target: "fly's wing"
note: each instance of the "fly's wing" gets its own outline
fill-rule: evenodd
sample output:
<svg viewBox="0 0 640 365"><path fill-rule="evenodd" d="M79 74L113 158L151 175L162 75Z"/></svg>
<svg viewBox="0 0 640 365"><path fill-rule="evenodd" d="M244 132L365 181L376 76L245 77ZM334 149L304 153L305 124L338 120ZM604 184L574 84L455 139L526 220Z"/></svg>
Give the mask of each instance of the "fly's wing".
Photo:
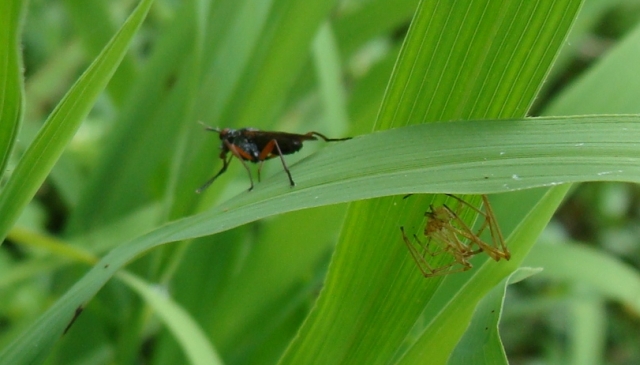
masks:
<svg viewBox="0 0 640 365"><path fill-rule="evenodd" d="M301 149L305 140L316 140L316 137L309 135L297 134L281 132L255 131L245 131L247 139L253 142L258 150L261 152L265 149L272 140L276 141L283 155L295 153ZM267 158L268 159L275 157L279 155L277 148L274 145Z"/></svg>

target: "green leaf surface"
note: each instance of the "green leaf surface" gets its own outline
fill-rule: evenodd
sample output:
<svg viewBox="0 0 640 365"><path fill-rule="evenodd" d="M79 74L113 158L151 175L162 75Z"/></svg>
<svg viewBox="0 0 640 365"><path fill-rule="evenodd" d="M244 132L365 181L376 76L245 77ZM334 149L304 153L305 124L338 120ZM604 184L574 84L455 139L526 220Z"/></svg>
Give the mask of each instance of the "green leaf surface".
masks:
<svg viewBox="0 0 640 365"><path fill-rule="evenodd" d="M398 60L378 120L378 128L440 120L502 118L524 116L543 80L569 28L580 5L580 1L544 4L489 0L467 4L442 1L423 2L417 12Z"/></svg>
<svg viewBox="0 0 640 365"><path fill-rule="evenodd" d="M169 223L141 237L122 244L108 254L17 340L0 355L0 359L12 359L16 365L36 356L43 356L71 320L77 307L86 304L117 270L153 247L166 243L209 235L269 216L312 207L369 198L410 193L496 193L544 185L548 186L579 181L640 181L640 125L638 116L533 119L517 121L469 121L424 124L370 134L328 147L290 168L299 185L290 189L282 172L269 178L254 189L203 213ZM360 266L349 270L362 270L363 279L380 270L392 272L400 266L405 276L415 278L414 287L407 287L407 295L415 294L422 287L438 281L423 281L410 260L397 235L370 242L368 249L355 252ZM367 259L379 250L393 250L396 261L387 258ZM505 276L518 265L515 258L507 264L495 264ZM535 231L525 231L531 241L537 236ZM411 142L416 148L406 150L404 142ZM477 280L497 273L488 270ZM379 224L373 220L367 227ZM433 143L418 143L426 139ZM494 280L500 280L500 276L491 276ZM453 147L458 143L466 148Z"/></svg>
<svg viewBox="0 0 640 365"><path fill-rule="evenodd" d="M20 43L20 34L23 21L25 2L20 0L8 0L0 3L0 188L11 153L13 149L21 122L24 108L22 65Z"/></svg>

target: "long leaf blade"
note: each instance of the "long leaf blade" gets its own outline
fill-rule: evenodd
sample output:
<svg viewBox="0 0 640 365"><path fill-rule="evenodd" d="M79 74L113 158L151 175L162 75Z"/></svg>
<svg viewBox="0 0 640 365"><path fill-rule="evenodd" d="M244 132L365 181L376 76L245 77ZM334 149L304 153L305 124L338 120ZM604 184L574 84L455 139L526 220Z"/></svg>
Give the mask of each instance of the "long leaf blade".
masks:
<svg viewBox="0 0 640 365"><path fill-rule="evenodd" d="M138 6L98 57L80 78L54 110L42 129L25 153L4 190L0 194L0 237L4 238L11 227L44 180L83 120L117 68L125 53L133 37L144 20L154 0L142 0ZM0 354L0 362L15 364L35 363L43 361L56 340L63 333L60 331L56 334L48 332L25 333L22 339L27 339L24 343L19 339Z"/></svg>
<svg viewBox="0 0 640 365"><path fill-rule="evenodd" d="M149 250L162 244L214 234L259 219L291 211L361 199L410 193L497 193L540 186L581 181L623 181L640 182L640 117L636 116L604 117L542 118L537 120L431 123L371 134L327 148L290 168L299 185L292 189L285 183L283 174L274 176L257 185L255 189L198 215L171 222L143 236L121 245L109 253L13 343L0 354L0 359L10 359L12 364L20 364L43 358L73 317L76 309L86 304L119 269ZM408 138L433 139L434 143L417 145L416 150L408 151L401 142ZM364 262L366 272L374 272L380 261ZM408 275L416 275L424 283L412 265L403 267ZM454 149L452 145L462 141L467 149ZM522 177L515 179L511 176L516 168ZM468 134L469 127L477 133ZM349 160L345 156L357 156Z"/></svg>
<svg viewBox="0 0 640 365"><path fill-rule="evenodd" d="M4 238L10 228L15 222L23 209L33 197L38 189L49 173L82 122L91 109L96 99L106 86L124 56L133 37L144 20L153 0L143 0L97 58L64 97L51 114L40 131L19 162L15 170L0 196L0 238Z"/></svg>
<svg viewBox="0 0 640 365"><path fill-rule="evenodd" d="M0 180L4 175L11 152L15 143L24 110L24 96L22 72L22 63L19 44L23 15L26 2L18 0L7 0L0 3Z"/></svg>

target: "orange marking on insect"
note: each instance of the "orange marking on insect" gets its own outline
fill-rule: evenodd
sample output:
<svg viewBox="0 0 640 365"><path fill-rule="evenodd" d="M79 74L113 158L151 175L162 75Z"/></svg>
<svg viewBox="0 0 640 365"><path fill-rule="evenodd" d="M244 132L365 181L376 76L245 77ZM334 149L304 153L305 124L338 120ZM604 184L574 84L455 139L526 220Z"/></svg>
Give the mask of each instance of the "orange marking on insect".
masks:
<svg viewBox="0 0 640 365"><path fill-rule="evenodd" d="M226 154L230 153L240 161L249 174L250 184L249 192L254 186L250 169L244 161L249 161L255 163L260 163L258 171L258 177L259 181L263 161L280 156L282 164L291 186L295 185L283 156L284 155L295 153L301 149L303 141L310 140L316 140L320 138L327 142L343 141L351 138L331 139L317 132L311 132L304 134L298 134L282 132L261 131L253 128L244 128L236 130L227 128L223 129L215 128L205 125L205 130L218 133L222 142L221 147L221 152L219 156L223 161L223 166L220 171L199 188L195 192L200 193L210 186L215 180L219 176L226 171L231 160L231 155L228 159Z"/></svg>

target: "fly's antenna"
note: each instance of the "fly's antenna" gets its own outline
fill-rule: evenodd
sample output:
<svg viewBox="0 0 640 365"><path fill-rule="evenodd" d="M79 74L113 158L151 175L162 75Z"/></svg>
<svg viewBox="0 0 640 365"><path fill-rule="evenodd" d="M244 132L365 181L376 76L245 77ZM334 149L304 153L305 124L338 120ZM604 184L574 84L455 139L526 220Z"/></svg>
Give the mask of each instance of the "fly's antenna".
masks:
<svg viewBox="0 0 640 365"><path fill-rule="evenodd" d="M207 131L212 131L218 133L219 135L221 131L220 129L216 127L212 127L203 123L202 121L198 121L198 123L202 125L205 129Z"/></svg>

